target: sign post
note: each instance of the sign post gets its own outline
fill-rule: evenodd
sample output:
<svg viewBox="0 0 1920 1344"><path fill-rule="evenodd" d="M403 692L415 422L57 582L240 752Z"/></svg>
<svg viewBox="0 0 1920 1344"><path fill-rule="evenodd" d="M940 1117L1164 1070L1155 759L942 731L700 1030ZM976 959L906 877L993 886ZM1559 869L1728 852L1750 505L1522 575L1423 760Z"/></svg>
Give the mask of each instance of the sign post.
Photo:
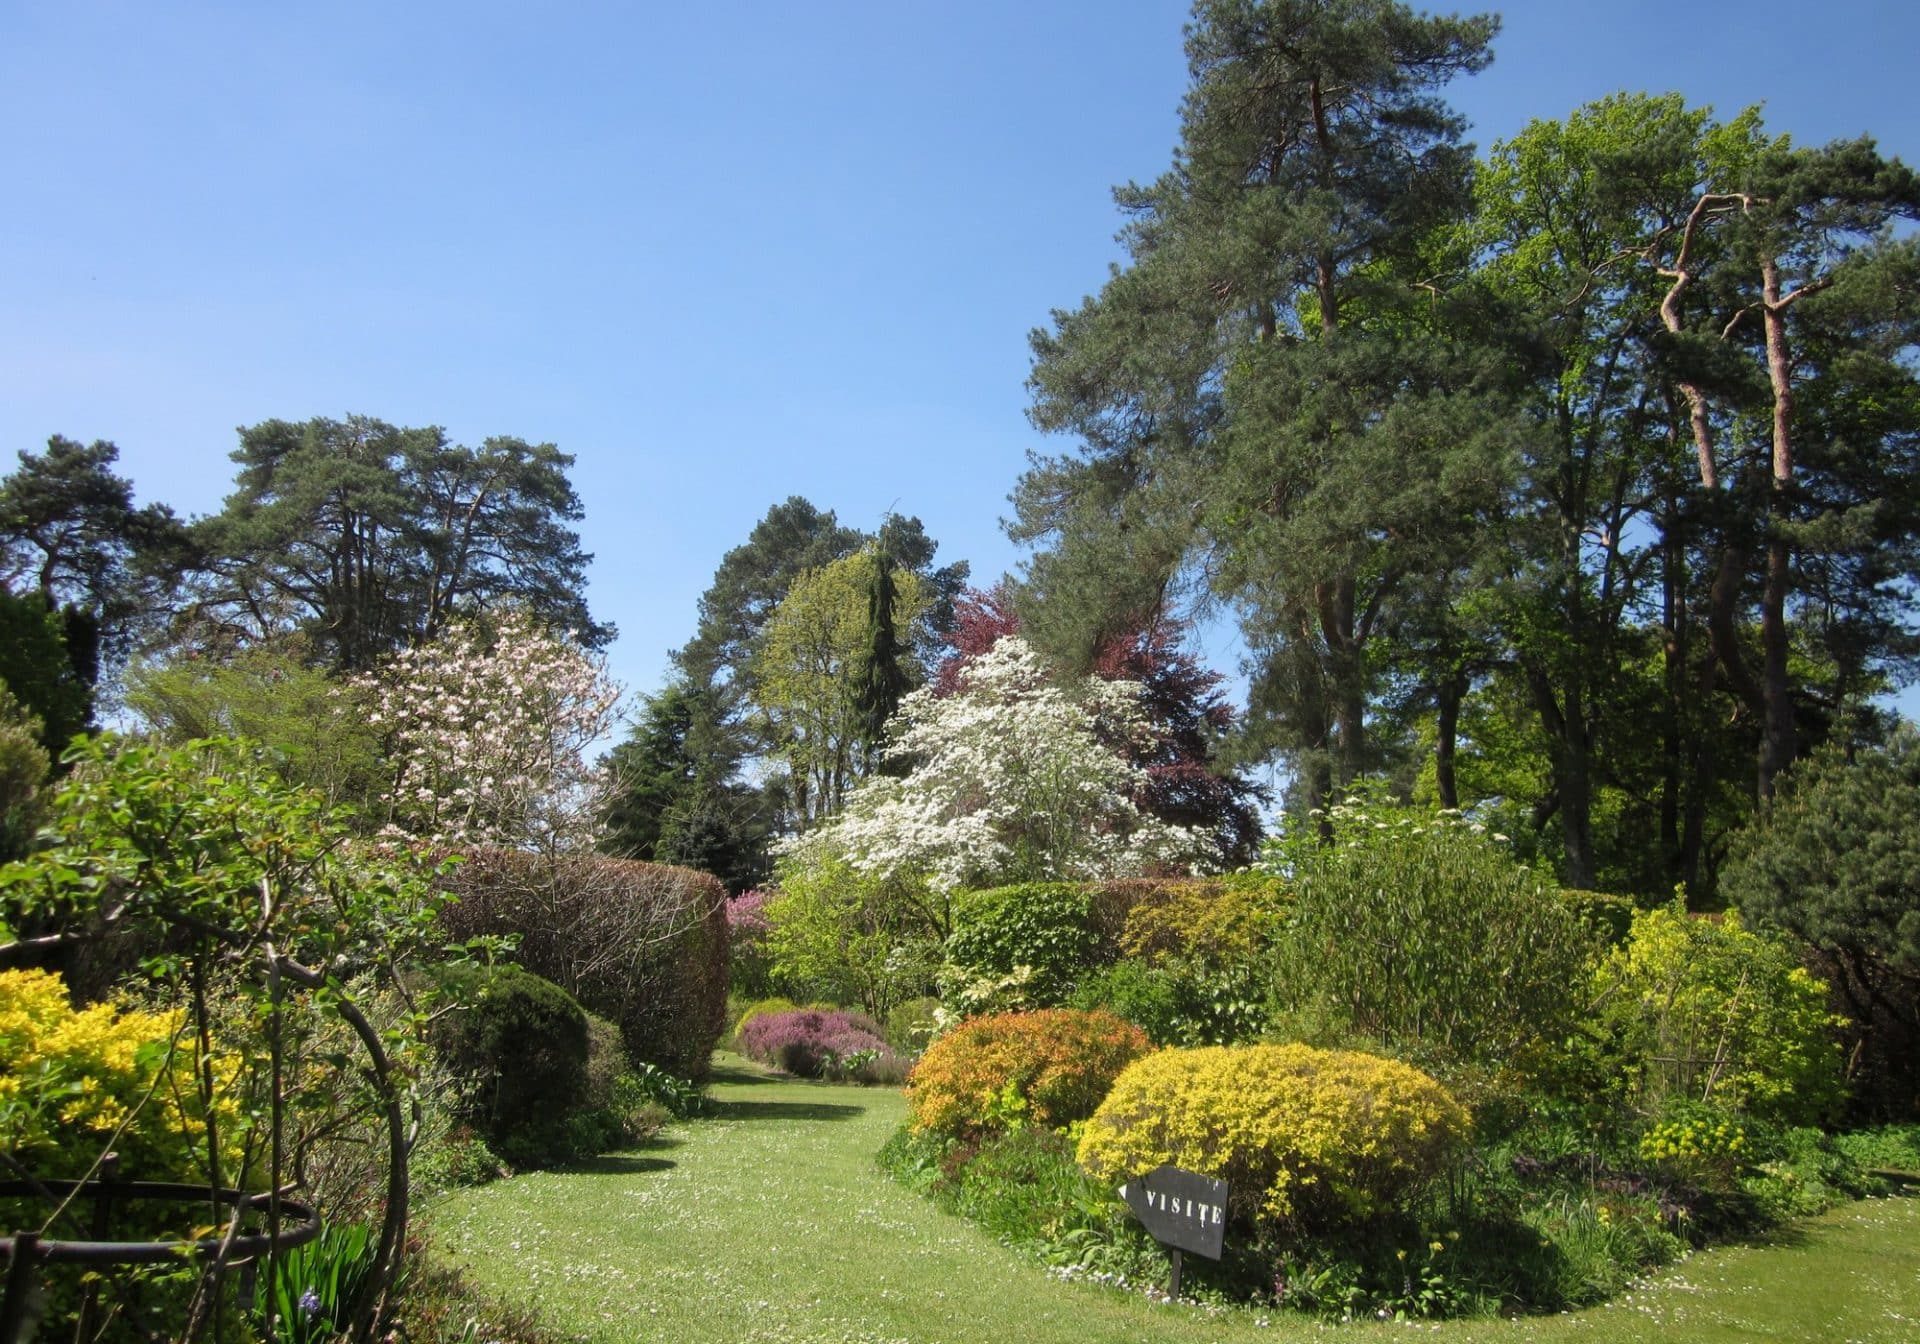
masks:
<svg viewBox="0 0 1920 1344"><path fill-rule="evenodd" d="M1119 1195L1154 1238L1167 1250L1171 1263L1169 1298L1179 1298L1183 1252L1189 1251L1217 1261L1222 1253L1228 1193L1227 1182L1165 1165L1119 1188Z"/></svg>

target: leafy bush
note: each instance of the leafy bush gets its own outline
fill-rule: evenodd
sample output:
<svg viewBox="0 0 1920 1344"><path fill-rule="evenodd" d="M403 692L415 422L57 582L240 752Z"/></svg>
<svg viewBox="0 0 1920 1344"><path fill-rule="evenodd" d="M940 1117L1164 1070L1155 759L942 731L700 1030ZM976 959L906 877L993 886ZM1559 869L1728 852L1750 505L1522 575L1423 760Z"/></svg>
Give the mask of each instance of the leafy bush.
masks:
<svg viewBox="0 0 1920 1344"><path fill-rule="evenodd" d="M1155 964L1194 959L1212 963L1245 962L1265 950L1279 932L1289 902L1275 878L1253 875L1253 881L1246 878L1181 881L1156 884L1127 913L1120 943L1125 955Z"/></svg>
<svg viewBox="0 0 1920 1344"><path fill-rule="evenodd" d="M1862 1168L1888 1170L1911 1174L1920 1173L1920 1124L1896 1124L1838 1135L1834 1139L1835 1146Z"/></svg>
<svg viewBox="0 0 1920 1344"><path fill-rule="evenodd" d="M1080 976L1102 960L1100 940L1090 924L1089 888L1087 884L1037 881L966 893L957 900L946 953L961 977L1006 976L1022 966L1030 969L1023 983L1027 1001L1035 1006L1052 1007L1063 1002Z"/></svg>
<svg viewBox="0 0 1920 1344"><path fill-rule="evenodd" d="M51 770L51 759L41 743L42 721L19 704L4 682L0 680L0 864L24 856L45 811L44 787Z"/></svg>
<svg viewBox="0 0 1920 1344"><path fill-rule="evenodd" d="M1844 1021L1827 1012L1827 987L1798 964L1783 944L1745 930L1736 914L1717 920L1690 917L1677 905L1637 914L1628 943L1606 956L1595 976L1596 999L1617 1065L1641 1107L1653 1110L1669 1098L1696 1100L1788 1122L1817 1120L1830 1113L1840 1096L1840 1049L1834 1031Z"/></svg>
<svg viewBox="0 0 1920 1344"><path fill-rule="evenodd" d="M905 1071L878 1026L861 1014L839 1010L801 1009L787 1012L759 1014L746 1023L739 1035L742 1050L754 1059L800 1076L875 1082L899 1076Z"/></svg>
<svg viewBox="0 0 1920 1344"><path fill-rule="evenodd" d="M945 901L909 872L877 873L864 871L829 849L814 847L787 856L780 868L780 887L763 908L770 926L766 942L775 979L790 992L843 1003L857 1003L871 1016L882 1019L895 1003L925 994L932 985L938 961L939 930L945 918Z"/></svg>
<svg viewBox="0 0 1920 1344"><path fill-rule="evenodd" d="M897 1005L887 1016L885 1023L885 1037L898 1054L908 1057L917 1056L928 1046L942 1025L940 1017L940 1003L936 998L924 997Z"/></svg>
<svg viewBox="0 0 1920 1344"><path fill-rule="evenodd" d="M1334 1030L1438 1060L1535 1068L1542 1048L1559 1041L1572 1026L1580 1004L1568 988L1586 981L1597 941L1575 913L1495 840L1456 817L1367 804L1334 808L1334 843L1296 840L1268 847L1267 859L1295 882L1296 897L1281 945L1276 986L1284 1009L1328 1022Z"/></svg>
<svg viewBox="0 0 1920 1344"><path fill-rule="evenodd" d="M577 1150L568 1130L568 1118L589 1106L589 1030L586 1012L559 986L512 965L449 967L438 973L442 986L464 1005L435 1023L433 1040L443 1062L464 1085L460 1113L501 1157L517 1166L538 1166L574 1156Z"/></svg>
<svg viewBox="0 0 1920 1344"><path fill-rule="evenodd" d="M455 871L449 885L457 900L441 917L454 936L518 935L517 960L528 970L558 984L587 1008L619 1026L628 1058L695 1081L705 1079L713 1047L726 1027L728 948L724 889L709 874L583 853L550 856L482 849Z"/></svg>
<svg viewBox="0 0 1920 1344"><path fill-rule="evenodd" d="M1562 889L1559 896L1608 947L1617 946L1627 939L1638 906L1628 897L1577 889Z"/></svg>
<svg viewBox="0 0 1920 1344"><path fill-rule="evenodd" d="M1233 1215L1248 1226L1308 1229L1331 1226L1376 1214L1434 1175L1469 1135L1468 1114L1437 1081L1409 1065L1354 1052L1318 1050L1301 1044L1164 1050L1128 1066L1089 1121L1077 1148L1080 1163L1096 1178L1118 1183L1168 1163L1229 1181Z"/></svg>
<svg viewBox="0 0 1920 1344"><path fill-rule="evenodd" d="M970 1019L932 1043L907 1079L913 1129L973 1139L1027 1123L1054 1129L1089 1117L1122 1069L1152 1049L1144 1032L1109 1013L1055 1009Z"/></svg>
<svg viewBox="0 0 1920 1344"><path fill-rule="evenodd" d="M1259 967L1247 961L1215 963L1201 958L1168 959L1157 965L1131 958L1087 975L1068 1002L1076 1009L1109 1011L1142 1028L1156 1045L1239 1044L1256 1039L1267 1026L1267 988Z"/></svg>

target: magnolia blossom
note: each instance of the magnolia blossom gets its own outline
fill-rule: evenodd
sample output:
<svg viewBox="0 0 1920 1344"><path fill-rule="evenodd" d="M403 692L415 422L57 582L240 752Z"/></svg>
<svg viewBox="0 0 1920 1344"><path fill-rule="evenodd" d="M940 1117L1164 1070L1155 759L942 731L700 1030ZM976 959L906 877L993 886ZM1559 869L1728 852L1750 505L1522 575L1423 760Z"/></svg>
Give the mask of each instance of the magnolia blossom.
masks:
<svg viewBox="0 0 1920 1344"><path fill-rule="evenodd" d="M540 848L588 843L599 812L606 781L585 753L613 727L621 691L598 660L565 635L549 633L523 614L511 613L493 619L488 632L475 625L455 627L429 645L401 651L358 682L374 699L370 720L389 727L390 786L381 799L390 810L390 830L415 838L454 847L482 844Z"/></svg>
<svg viewBox="0 0 1920 1344"><path fill-rule="evenodd" d="M1148 778L1113 745L1146 733L1136 683L1088 679L1063 690L1025 641L1009 635L969 663L960 688L942 699L926 689L906 697L890 727L889 759L907 768L903 775L877 775L859 784L842 813L792 844L791 851L803 863L814 850L844 854L856 868L875 874L918 873L943 890L1010 880L1103 878L1138 874L1152 866L1202 863L1212 850L1207 836L1148 816L1133 803Z"/></svg>

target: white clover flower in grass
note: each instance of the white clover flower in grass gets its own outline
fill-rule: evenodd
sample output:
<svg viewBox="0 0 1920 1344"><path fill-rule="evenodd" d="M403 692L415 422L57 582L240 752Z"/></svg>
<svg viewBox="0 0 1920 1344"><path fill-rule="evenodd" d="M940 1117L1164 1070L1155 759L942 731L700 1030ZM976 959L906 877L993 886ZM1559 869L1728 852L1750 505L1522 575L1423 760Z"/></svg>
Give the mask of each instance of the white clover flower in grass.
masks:
<svg viewBox="0 0 1920 1344"><path fill-rule="evenodd" d="M970 664L961 690L941 700L926 689L905 697L891 726L889 759L908 768L903 776L873 776L856 788L842 813L788 847L792 859L805 862L809 851L841 854L863 872L924 874L937 890L1033 878L1093 879L1137 874L1156 864L1197 865L1207 862L1213 847L1203 833L1172 826L1141 811L1131 800L1146 785L1146 772L1129 764L1112 743L1146 733L1136 684L1088 678L1068 693L1053 683L1039 657L1020 638L1008 636Z"/></svg>

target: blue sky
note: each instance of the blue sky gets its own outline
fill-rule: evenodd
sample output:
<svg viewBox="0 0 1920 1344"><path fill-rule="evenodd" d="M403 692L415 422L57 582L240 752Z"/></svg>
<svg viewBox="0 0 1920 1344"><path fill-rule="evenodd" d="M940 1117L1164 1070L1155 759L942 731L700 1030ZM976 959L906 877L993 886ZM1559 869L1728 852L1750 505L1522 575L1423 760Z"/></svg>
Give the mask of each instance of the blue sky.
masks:
<svg viewBox="0 0 1920 1344"><path fill-rule="evenodd" d="M920 516L943 550L988 581L1019 559L998 525L1029 448L1051 449L1024 421L1028 330L1098 287L1116 253L1109 187L1168 165L1185 77L1179 0L681 5L9 3L0 20L0 454L41 447L50 433L115 440L140 494L190 514L215 509L229 484L235 427L265 419L365 413L403 424L439 423L465 443L496 433L554 442L577 456L595 613L620 625L613 670L636 691L657 687L717 561L774 502L797 492L867 528L891 509ZM1910 162L1920 159L1920 6L1869 0L1582 4L1533 0L1508 6L1493 68L1452 90L1481 145L1614 90L1678 91L1726 112L1764 101L1769 128L1811 142L1868 132ZM1213 630L1207 653L1230 663L1232 640Z"/></svg>

